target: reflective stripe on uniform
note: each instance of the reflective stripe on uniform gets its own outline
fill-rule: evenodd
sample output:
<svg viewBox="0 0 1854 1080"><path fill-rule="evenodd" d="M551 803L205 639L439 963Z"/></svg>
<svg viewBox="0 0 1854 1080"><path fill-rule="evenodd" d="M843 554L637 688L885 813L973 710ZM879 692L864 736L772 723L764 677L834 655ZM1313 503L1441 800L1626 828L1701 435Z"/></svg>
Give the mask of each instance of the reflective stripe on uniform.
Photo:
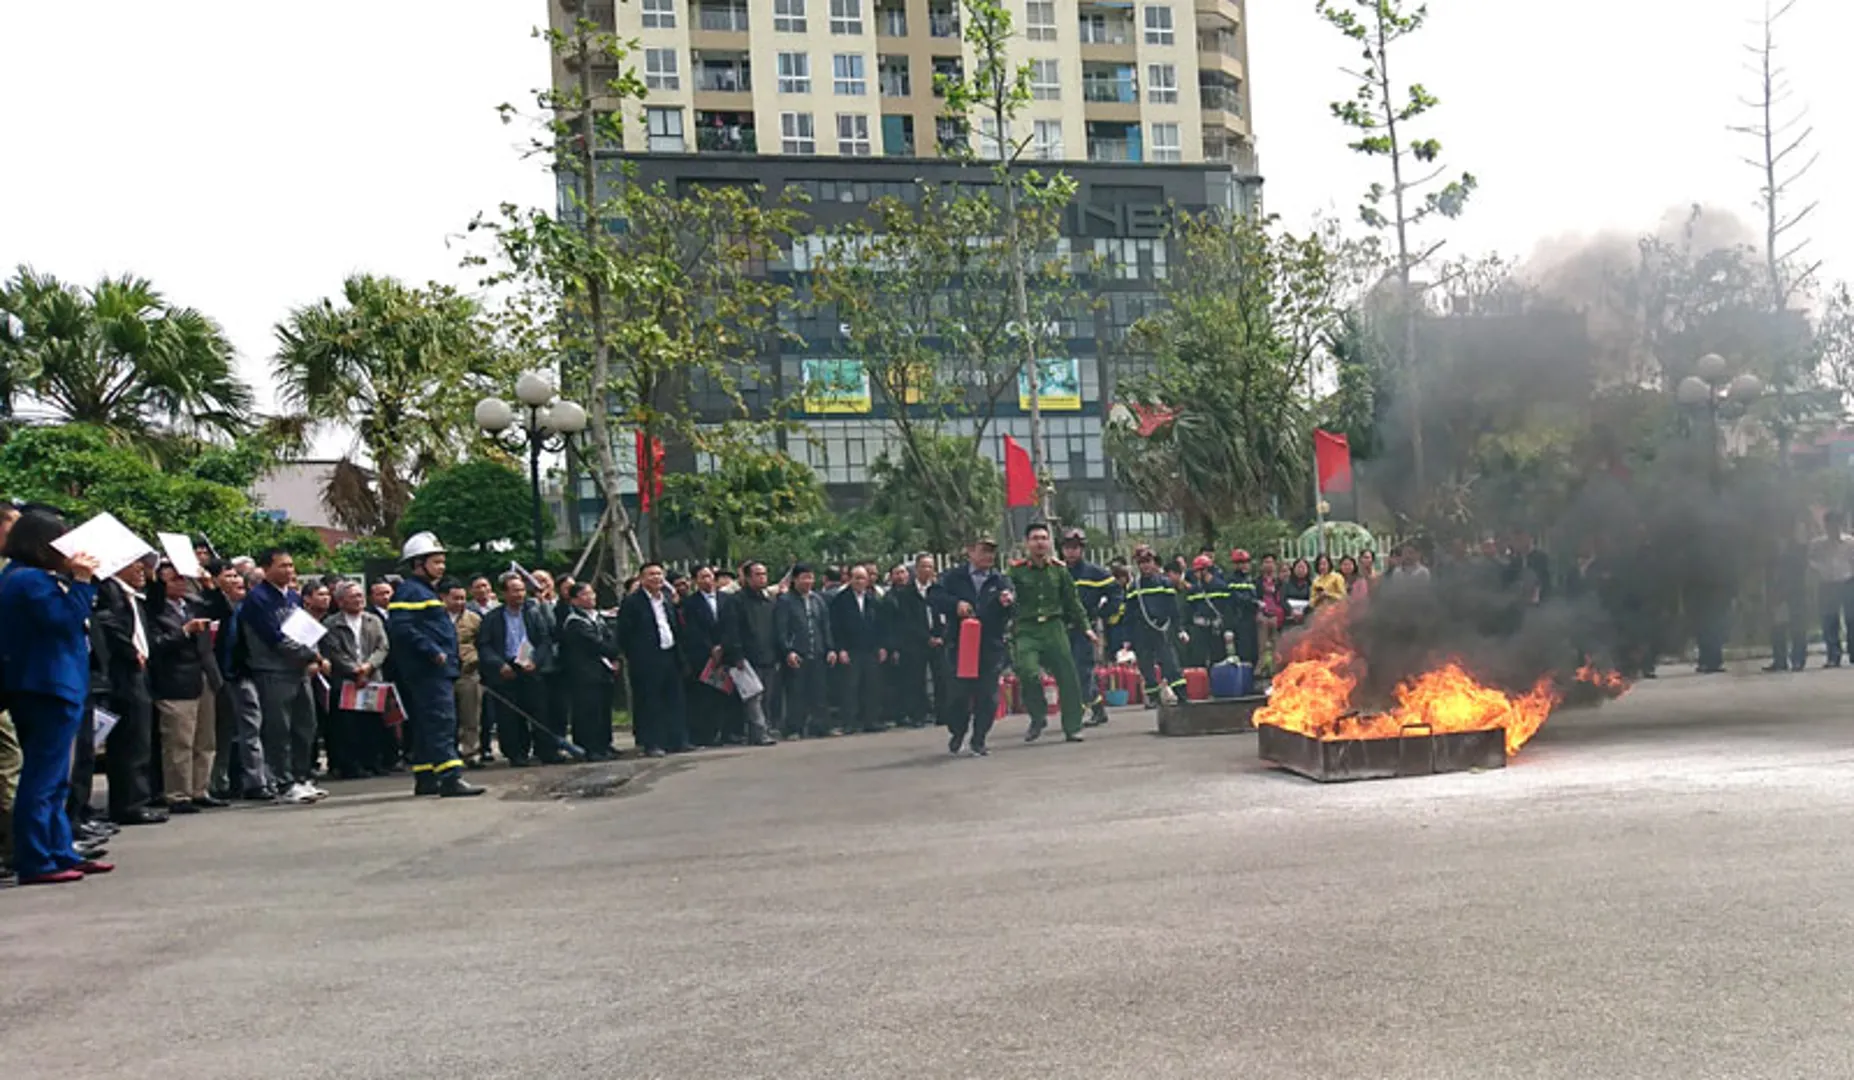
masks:
<svg viewBox="0 0 1854 1080"><path fill-rule="evenodd" d="M401 610L410 611L427 610L442 607L444 603L440 598L426 601L411 602L407 601L391 601L388 606L389 610Z"/></svg>
<svg viewBox="0 0 1854 1080"><path fill-rule="evenodd" d="M441 772L448 771L452 769L460 769L464 767L463 760L454 758L434 766L429 767L434 771Z"/></svg>

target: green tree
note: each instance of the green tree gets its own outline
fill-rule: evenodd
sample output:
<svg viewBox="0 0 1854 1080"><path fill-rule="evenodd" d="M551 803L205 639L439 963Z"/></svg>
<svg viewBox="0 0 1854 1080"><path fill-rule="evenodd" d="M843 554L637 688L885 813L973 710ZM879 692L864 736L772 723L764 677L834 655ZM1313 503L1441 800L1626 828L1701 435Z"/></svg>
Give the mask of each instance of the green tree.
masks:
<svg viewBox="0 0 1854 1080"><path fill-rule="evenodd" d="M1320 343L1340 324L1333 298L1334 261L1319 234L1304 238L1270 231L1269 222L1184 216L1176 235L1182 260L1163 288L1164 309L1134 326L1133 345L1153 358L1151 370L1123 379L1122 395L1160 422L1142 429L1122 422L1108 431L1108 450L1128 485L1148 508L1180 512L1188 529L1210 541L1225 523L1307 503L1310 495L1311 420L1307 387Z"/></svg>
<svg viewBox="0 0 1854 1080"><path fill-rule="evenodd" d="M708 557L726 566L750 555L760 555L761 545L775 535L813 525L827 510L822 486L811 469L783 453L742 446L719 457L717 469L706 472L679 473L666 479L662 513L671 530L694 534Z"/></svg>
<svg viewBox="0 0 1854 1080"><path fill-rule="evenodd" d="M200 478L186 469L164 470L133 450L115 443L108 432L94 426L73 424L56 427L35 427L20 431L0 449L0 492L9 498L48 503L80 521L107 510L128 527L152 543L158 530L208 536L222 554L251 553L268 546L283 546L312 565L326 557L325 546L314 530L292 526L255 513L240 488Z"/></svg>
<svg viewBox="0 0 1854 1080"><path fill-rule="evenodd" d="M1418 377L1416 329L1421 304L1412 276L1442 245L1419 246L1412 232L1431 216L1457 217L1478 182L1471 172L1437 185L1447 167L1438 164L1443 147L1435 138L1411 138L1410 127L1440 103L1420 82L1400 88L1392 76L1392 47L1420 30L1428 17L1426 5L1397 0L1315 0L1317 13L1361 50L1362 68L1344 70L1358 83L1354 95L1331 105L1333 115L1358 135L1349 148L1368 157L1380 159L1388 166L1390 183L1376 182L1369 188L1360 209L1361 220L1372 229L1394 235L1399 314L1403 330L1400 359L1411 433L1414 487L1425 491L1422 407L1423 390Z"/></svg>
<svg viewBox="0 0 1854 1080"><path fill-rule="evenodd" d="M893 522L890 534L900 543L895 550L926 548L940 552L960 549L981 531L993 529L1003 514L1003 483L1000 468L980 453L975 441L950 435L919 439L912 449L898 454L884 453L870 469L874 493L871 509ZM936 493L932 499L923 499L924 492Z"/></svg>
<svg viewBox="0 0 1854 1080"><path fill-rule="evenodd" d="M1041 428L1038 367L1060 337L1033 302L1030 282L1035 261L1048 259L1055 240L1054 222L1078 189L1072 177L1060 173L1047 178L1034 169L1019 173L1019 162L1033 145L1033 133L1015 125L1033 98L1030 62L1013 63L1010 55L1015 37L1011 10L998 0L962 0L965 15L960 32L974 65L969 75L935 74L935 90L944 97L943 114L969 130L974 119L979 123L977 145L954 147L955 151L996 161L993 172L1001 204L1000 231L967 235L997 236L1009 273L1015 344L1024 371L1029 372L1030 452L1045 514L1049 485Z"/></svg>
<svg viewBox="0 0 1854 1080"><path fill-rule="evenodd" d="M114 441L152 455L174 457L194 445L197 439L239 435L251 428L252 394L236 374L233 350L218 325L196 309L172 306L147 280L133 277L105 278L84 289L23 266L0 287L0 419L11 420L18 405L29 405L31 418L93 426Z"/></svg>
<svg viewBox="0 0 1854 1080"><path fill-rule="evenodd" d="M621 461L631 455L634 433L702 453L730 448L752 425L740 387L743 378L760 378L760 359L788 336L778 325L779 309L790 306L791 287L767 274L767 261L796 237L803 217L792 196L769 201L763 188L747 183L679 192L642 182L597 151L621 140L624 110L644 94L634 72L624 68L626 46L590 20L578 17L568 29L545 32L555 55L579 74L578 86L544 91L537 98L548 132L530 148L574 184L564 213L508 205L472 226L494 234L499 264L489 281L513 294L503 314L508 339L528 355L582 357L591 361L583 382L572 370L563 381L606 409L590 409L596 476L609 505L610 548L615 555L659 547L659 524L648 521L643 545L618 500ZM698 392L723 404L699 413L692 402ZM648 457L640 487L655 486Z"/></svg>
<svg viewBox="0 0 1854 1080"><path fill-rule="evenodd" d="M477 459L435 470L416 491L400 521L400 531L405 534L421 531L433 531L448 546L478 549L528 537L532 527L532 490L527 480L517 470L497 461ZM551 516L543 506L543 535L551 534Z"/></svg>
<svg viewBox="0 0 1854 1080"><path fill-rule="evenodd" d="M459 434L473 430L473 406L483 396L503 391L517 372L512 357L497 344L475 301L441 284L411 289L395 279L361 274L346 279L339 301L326 299L293 310L275 329L278 346L272 369L289 420L302 435L332 427L352 427L356 444L331 480L323 499L338 523L360 532L394 531L414 489L432 470L456 461L469 442ZM365 469L356 458L365 453Z"/></svg>

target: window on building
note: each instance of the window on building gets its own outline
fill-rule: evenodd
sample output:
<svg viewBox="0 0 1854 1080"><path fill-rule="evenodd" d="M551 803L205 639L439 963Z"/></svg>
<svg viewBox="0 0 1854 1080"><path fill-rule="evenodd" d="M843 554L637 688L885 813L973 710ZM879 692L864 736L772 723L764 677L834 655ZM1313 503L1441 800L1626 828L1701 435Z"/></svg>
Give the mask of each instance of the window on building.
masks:
<svg viewBox="0 0 1854 1080"><path fill-rule="evenodd" d="M1154 104L1176 104L1180 101L1176 65L1167 63L1165 64L1148 64L1147 69L1147 94L1148 102Z"/></svg>
<svg viewBox="0 0 1854 1080"><path fill-rule="evenodd" d="M1031 74L1030 81L1033 98L1037 100L1060 100L1060 88L1059 63L1057 59L1036 59L1031 62Z"/></svg>
<svg viewBox="0 0 1854 1080"><path fill-rule="evenodd" d="M1063 144L1061 121L1047 120L1036 120L1034 124L1033 152L1035 157L1044 160L1061 160L1063 156Z"/></svg>
<svg viewBox="0 0 1854 1080"><path fill-rule="evenodd" d="M648 107L646 111L648 138L648 147L651 152L683 152L686 147L684 139L683 114L681 108Z"/></svg>
<svg viewBox="0 0 1854 1080"><path fill-rule="evenodd" d="M830 0L831 18L831 32L836 35L861 35L864 31L862 0Z"/></svg>
<svg viewBox="0 0 1854 1080"><path fill-rule="evenodd" d="M780 32L805 33L808 29L806 4L807 0L774 0L774 29Z"/></svg>
<svg viewBox="0 0 1854 1080"><path fill-rule="evenodd" d="M807 113L795 113L789 112L781 114L782 153L792 155L808 155L816 153L816 146L813 114Z"/></svg>
<svg viewBox="0 0 1854 1080"><path fill-rule="evenodd" d="M945 93L940 84L943 79L950 82L959 82L963 80L963 59L957 56L934 56L932 60L935 84L933 93L937 97L944 97Z"/></svg>
<svg viewBox="0 0 1854 1080"><path fill-rule="evenodd" d="M940 38L956 38L960 36L960 24L957 3L953 0L930 0L929 11L930 36Z"/></svg>
<svg viewBox="0 0 1854 1080"><path fill-rule="evenodd" d="M989 160L1001 160L1004 156L1004 141L995 117L982 117L980 121L979 143L977 151L979 157Z"/></svg>
<svg viewBox="0 0 1854 1080"><path fill-rule="evenodd" d="M935 118L935 137L938 148L944 152L951 152L964 147L968 128L961 118L943 116Z"/></svg>
<svg viewBox="0 0 1854 1080"><path fill-rule="evenodd" d="M802 94L811 92L811 85L807 52L782 52L777 55L778 91L782 93Z"/></svg>
<svg viewBox="0 0 1854 1080"><path fill-rule="evenodd" d="M866 94L866 81L865 58L862 54L836 54L833 59L834 93L841 96L861 96Z"/></svg>
<svg viewBox="0 0 1854 1080"><path fill-rule="evenodd" d="M669 48L646 48L645 55L646 87L655 90L677 90L680 86L677 50Z"/></svg>
<svg viewBox="0 0 1854 1080"><path fill-rule="evenodd" d="M873 153L868 116L861 114L839 114L837 118L838 136L838 153L842 156L869 156Z"/></svg>
<svg viewBox="0 0 1854 1080"><path fill-rule="evenodd" d="M1172 8L1164 5L1149 5L1144 8L1145 26L1145 45L1173 45L1175 39Z"/></svg>
<svg viewBox="0 0 1854 1080"><path fill-rule="evenodd" d="M1026 39L1033 41L1057 41L1056 13L1056 4L1051 0L1030 0L1026 4Z"/></svg>
<svg viewBox="0 0 1854 1080"><path fill-rule="evenodd" d="M1097 238L1094 242L1096 256L1104 264L1106 276L1120 280L1158 280L1168 277L1166 243L1163 239L1141 238Z"/></svg>
<svg viewBox="0 0 1854 1080"><path fill-rule="evenodd" d="M1153 123L1148 125L1151 160L1155 162L1177 162L1181 160L1180 128L1177 123Z"/></svg>
<svg viewBox="0 0 1854 1080"><path fill-rule="evenodd" d="M676 27L676 0L641 0L642 26L647 29L672 29Z"/></svg>
<svg viewBox="0 0 1854 1080"><path fill-rule="evenodd" d="M904 0L879 0L877 8L878 26L878 33L885 36L898 37L906 37L908 32L906 8Z"/></svg>
<svg viewBox="0 0 1854 1080"><path fill-rule="evenodd" d="M911 71L910 58L905 55L885 55L878 57L878 71L881 95L887 97L906 97L911 95Z"/></svg>
<svg viewBox="0 0 1854 1080"><path fill-rule="evenodd" d="M1082 13L1079 18L1080 40L1085 44L1110 44L1107 16L1101 12Z"/></svg>

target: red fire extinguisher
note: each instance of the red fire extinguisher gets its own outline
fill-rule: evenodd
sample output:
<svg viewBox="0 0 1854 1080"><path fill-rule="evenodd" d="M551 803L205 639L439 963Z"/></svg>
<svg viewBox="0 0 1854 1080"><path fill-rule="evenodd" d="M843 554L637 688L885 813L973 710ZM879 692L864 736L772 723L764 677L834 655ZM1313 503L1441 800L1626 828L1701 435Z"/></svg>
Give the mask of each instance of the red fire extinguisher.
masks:
<svg viewBox="0 0 1854 1080"><path fill-rule="evenodd" d="M974 617L969 617L961 621L959 633L957 663L957 678L974 679L979 678L980 651L982 627L980 620Z"/></svg>

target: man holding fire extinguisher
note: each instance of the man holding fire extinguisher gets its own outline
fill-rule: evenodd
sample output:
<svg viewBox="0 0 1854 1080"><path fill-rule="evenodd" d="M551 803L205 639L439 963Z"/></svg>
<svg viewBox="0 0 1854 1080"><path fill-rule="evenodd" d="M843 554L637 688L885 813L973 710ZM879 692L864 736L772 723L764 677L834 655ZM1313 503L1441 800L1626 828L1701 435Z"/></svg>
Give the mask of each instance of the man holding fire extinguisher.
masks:
<svg viewBox="0 0 1854 1080"><path fill-rule="evenodd" d="M953 658L954 676L943 719L949 730L949 753L958 754L970 733L970 749L975 756L987 756L986 740L996 715L999 681L1005 661L1005 634L1008 620L1007 581L995 568L998 544L990 534L981 534L967 549L967 562L946 572L940 582L954 604L952 636L948 643Z"/></svg>

